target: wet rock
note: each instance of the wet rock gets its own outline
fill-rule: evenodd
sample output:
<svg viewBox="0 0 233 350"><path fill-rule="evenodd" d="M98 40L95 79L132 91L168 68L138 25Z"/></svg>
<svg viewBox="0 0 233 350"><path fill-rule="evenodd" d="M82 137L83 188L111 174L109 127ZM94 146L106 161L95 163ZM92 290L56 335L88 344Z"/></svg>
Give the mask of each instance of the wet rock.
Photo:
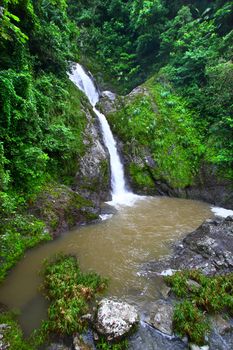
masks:
<svg viewBox="0 0 233 350"><path fill-rule="evenodd" d="M46 224L48 231L55 236L77 225L81 225L98 219L98 209L92 201L88 200L72 189L64 185L60 185L55 183L49 183L38 196L34 204L30 207L30 212L44 221Z"/></svg>
<svg viewBox="0 0 233 350"><path fill-rule="evenodd" d="M175 246L172 256L163 260L149 263L146 268L147 270L161 272L167 269L173 270L194 269L200 269L204 274L208 275L228 273L233 271L233 222L230 216L225 219L219 218L212 220L207 220L196 230L185 237L182 242Z"/></svg>
<svg viewBox="0 0 233 350"><path fill-rule="evenodd" d="M221 335L218 330L218 328L213 327L213 328L209 337L209 344L210 350L232 350L233 348L233 334L232 330L230 330Z"/></svg>
<svg viewBox="0 0 233 350"><path fill-rule="evenodd" d="M74 336L73 341L74 350L91 350L95 349L94 344L92 347L92 344L86 342L86 337L79 337L81 336L77 334L77 335Z"/></svg>
<svg viewBox="0 0 233 350"><path fill-rule="evenodd" d="M213 315L211 321L212 325L215 329L221 336L225 334L225 333L233 330L233 326L230 322L230 321L225 319L220 315Z"/></svg>
<svg viewBox="0 0 233 350"><path fill-rule="evenodd" d="M98 312L97 313L96 328L99 333L107 338L108 341L117 340L129 333L132 328L138 321L138 315L136 310L134 306L129 305L128 303L117 300L107 299L103 299L99 304Z"/></svg>
<svg viewBox="0 0 233 350"><path fill-rule="evenodd" d="M0 324L0 350L6 350L10 349L10 345L4 338L4 333L7 329L12 328L7 324Z"/></svg>
<svg viewBox="0 0 233 350"><path fill-rule="evenodd" d="M200 346L194 344L190 344L190 350L209 350L209 346L208 345Z"/></svg>
<svg viewBox="0 0 233 350"><path fill-rule="evenodd" d="M162 333L158 331L154 328L147 324L148 323L141 322L138 331L133 335L129 339L129 350L188 350L187 344L180 339L174 336L169 336Z"/></svg>
<svg viewBox="0 0 233 350"><path fill-rule="evenodd" d="M160 293L163 298L163 299L167 299L168 298L171 291L171 288L166 285L167 284L162 284L160 291Z"/></svg>
<svg viewBox="0 0 233 350"><path fill-rule="evenodd" d="M78 170L76 174L76 179L75 190L82 194L86 198L93 200L98 207L102 201L110 200L110 178L109 155L108 151L105 146L102 139L102 135L97 117L92 112L85 108L85 113L88 121L84 136L84 142L86 150L82 158L78 160L79 165Z"/></svg>
<svg viewBox="0 0 233 350"><path fill-rule="evenodd" d="M128 179L133 191L139 194L160 195L165 195L175 197L188 198L202 200L224 208L233 209L233 192L232 181L231 181L219 176L218 167L203 161L198 170L196 177L193 179L192 184L183 188L173 188L164 176L161 173L158 177L156 169L156 158L152 153L149 146L148 148L144 147L140 144L140 153L135 158L135 141L129 140L127 139L121 147L121 153L123 157L123 161ZM109 96L104 95L100 100L98 107L104 112L107 117L110 116L110 122L113 115L118 111L134 103L135 99L151 95L149 90L145 85L136 87L133 91L126 96L114 96L114 99ZM139 182L135 180L130 172L130 165L134 165L142 169L142 174L146 173L151 179L151 186L142 186ZM150 105L156 115L159 111L156 102L153 98L150 98ZM115 135L117 138L117 131L115 127Z"/></svg>
<svg viewBox="0 0 233 350"><path fill-rule="evenodd" d="M153 309L150 316L149 324L160 331L161 332L171 336L173 335L172 324L173 310L173 306L161 300L159 300L159 301L153 304Z"/></svg>
<svg viewBox="0 0 233 350"><path fill-rule="evenodd" d="M2 340L0 340L0 350L6 350L10 349L10 344L8 343L6 343Z"/></svg>

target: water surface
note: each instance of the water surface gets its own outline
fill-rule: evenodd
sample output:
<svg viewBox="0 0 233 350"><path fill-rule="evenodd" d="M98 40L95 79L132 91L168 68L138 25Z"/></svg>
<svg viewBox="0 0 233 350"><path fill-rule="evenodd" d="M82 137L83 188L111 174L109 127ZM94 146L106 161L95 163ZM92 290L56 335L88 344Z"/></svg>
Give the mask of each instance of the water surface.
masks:
<svg viewBox="0 0 233 350"><path fill-rule="evenodd" d="M55 253L60 252L75 254L78 258L83 271L95 271L102 275L110 278L108 294L120 297L136 305L141 311L145 309L147 305L158 297L162 282L161 277L149 278L142 273L143 265L147 262L169 254L169 247L171 242L183 237L186 233L190 232L199 226L203 220L212 216L209 205L198 201L160 197L148 197L138 201L131 207L123 207L111 218L100 223L79 228L63 235L57 240L40 246L27 252L25 256L11 272L0 289L0 301L15 309L19 309L22 314L20 320L23 327L27 333L37 326L42 318L46 318L46 304L38 289L41 282L38 272L41 267L42 261Z"/></svg>

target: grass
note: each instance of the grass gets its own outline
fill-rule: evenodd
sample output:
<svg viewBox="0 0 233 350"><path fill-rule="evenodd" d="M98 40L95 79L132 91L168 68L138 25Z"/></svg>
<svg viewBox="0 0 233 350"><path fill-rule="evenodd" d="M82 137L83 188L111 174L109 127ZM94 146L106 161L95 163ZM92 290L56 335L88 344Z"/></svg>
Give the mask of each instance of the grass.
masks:
<svg viewBox="0 0 233 350"><path fill-rule="evenodd" d="M78 332L82 332L87 326L86 321L82 319L82 316L90 311L90 305L95 299L96 295L103 292L107 286L107 280L94 273L88 273L86 274L81 272L76 258L72 256L61 255L56 256L52 261L46 261L43 268L42 273L44 279L42 287L42 290L45 296L50 302L48 312L47 331L57 333L63 335L69 335Z"/></svg>
<svg viewBox="0 0 233 350"><path fill-rule="evenodd" d="M0 324L6 324L7 326L1 333L3 336L3 342L6 344L10 344L9 350L33 350L35 349L33 345L31 345L28 341L24 339L22 331L17 323L15 315L12 313L6 312L8 313L0 313ZM0 342L1 343L2 339Z"/></svg>
<svg viewBox="0 0 233 350"><path fill-rule="evenodd" d="M221 276L206 276L196 269L191 271L186 271L176 272L174 275L165 277L166 282L170 285L172 290L176 296L183 299L183 300L176 305L173 318L173 323L175 332L182 336L187 335L190 341L200 345L205 344L205 335L209 332L210 328L208 320L208 316L218 313L223 312L233 317L233 273ZM192 285L187 281L192 280L198 283L199 285Z"/></svg>

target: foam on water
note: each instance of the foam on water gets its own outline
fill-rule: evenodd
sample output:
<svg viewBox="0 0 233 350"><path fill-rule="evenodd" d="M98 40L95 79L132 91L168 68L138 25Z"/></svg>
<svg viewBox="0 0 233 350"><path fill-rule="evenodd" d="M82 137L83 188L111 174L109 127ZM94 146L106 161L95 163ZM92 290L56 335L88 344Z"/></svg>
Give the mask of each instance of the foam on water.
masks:
<svg viewBox="0 0 233 350"><path fill-rule="evenodd" d="M219 207L211 207L212 213L213 211L215 215L220 216L226 218L228 216L229 216L233 215L233 210L231 210Z"/></svg>

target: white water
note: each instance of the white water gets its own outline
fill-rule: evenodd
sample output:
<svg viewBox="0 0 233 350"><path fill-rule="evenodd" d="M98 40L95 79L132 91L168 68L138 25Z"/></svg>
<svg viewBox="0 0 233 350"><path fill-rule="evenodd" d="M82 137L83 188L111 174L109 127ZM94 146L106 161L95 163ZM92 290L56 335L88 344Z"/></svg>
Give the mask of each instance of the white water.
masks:
<svg viewBox="0 0 233 350"><path fill-rule="evenodd" d="M124 175L124 170L117 151L116 143L115 141L109 125L105 116L95 107L100 97L98 92L91 77L88 75L80 64L76 63L72 68L71 73L68 73L70 79L80 90L84 92L92 106L94 112L97 116L99 120L101 127L103 135L103 139L106 146L109 152L110 156L111 177L112 197L112 201L108 204L117 205L131 205L140 197L127 190Z"/></svg>
<svg viewBox="0 0 233 350"><path fill-rule="evenodd" d="M228 216L229 216L233 215L233 210L231 210L219 207L211 207L212 213L213 211L215 215L220 216L226 218Z"/></svg>

